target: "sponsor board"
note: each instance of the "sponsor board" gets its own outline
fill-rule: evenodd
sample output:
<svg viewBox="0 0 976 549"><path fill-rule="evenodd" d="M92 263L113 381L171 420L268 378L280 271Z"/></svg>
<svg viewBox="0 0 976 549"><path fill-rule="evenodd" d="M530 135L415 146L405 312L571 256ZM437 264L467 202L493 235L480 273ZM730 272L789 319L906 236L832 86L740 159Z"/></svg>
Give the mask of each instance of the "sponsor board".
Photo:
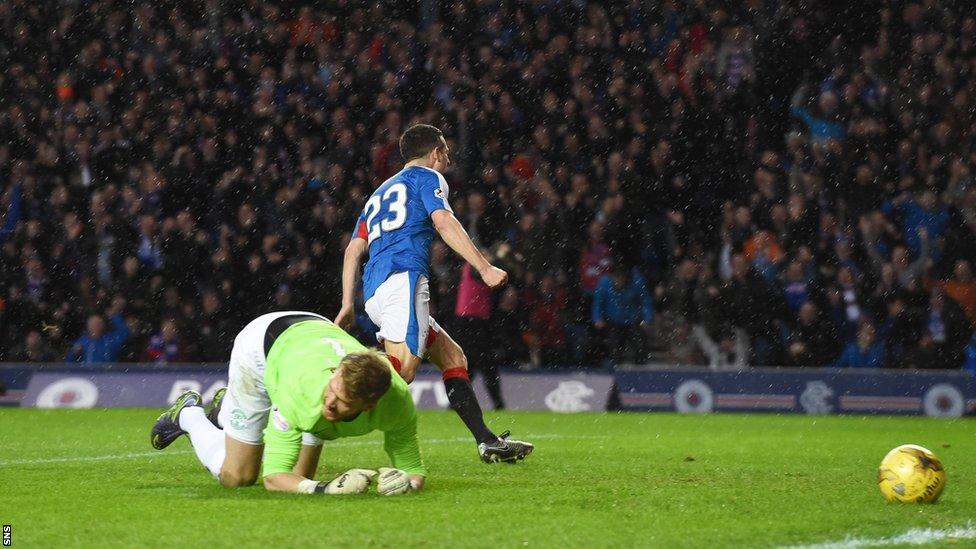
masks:
<svg viewBox="0 0 976 549"><path fill-rule="evenodd" d="M733 372L714 371L702 368L649 367L621 369L614 375L602 373L541 373L503 372L501 382L506 407L515 410L544 410L565 413L605 410L615 380L618 385L620 407L626 410L662 410L704 414L713 411L806 413L811 414L907 414L952 417L976 413L976 381L971 373L960 371L910 371L764 368ZM0 380L6 384L6 393L0 395L0 405L57 408L123 407L134 406L166 408L186 388L202 392L206 402L226 381L226 366L218 364L163 367L120 365L104 367L72 367L63 365L29 366L17 364L0 367ZM450 405L440 374L428 370L421 372L409 387L419 409L446 409ZM474 378L473 386L484 409L493 407L481 377Z"/></svg>
<svg viewBox="0 0 976 549"><path fill-rule="evenodd" d="M716 371L700 368L678 368L662 366L621 370L616 373L621 407L627 410L669 410L687 413L703 413L715 411L758 412L787 412L813 414L828 414L839 413L923 415L942 417L957 417L976 411L976 381L970 373L962 371L918 371L811 369L779 369L765 368L737 371Z"/></svg>
<svg viewBox="0 0 976 549"><path fill-rule="evenodd" d="M506 408L514 410L546 410L563 413L605 410L613 383L613 376L609 374L518 373L514 372L501 373L502 394ZM421 372L409 386L418 409L445 409L449 407L449 401L440 374ZM483 409L491 409L492 402L481 377L476 377L471 381Z"/></svg>
<svg viewBox="0 0 976 549"><path fill-rule="evenodd" d="M216 390L226 385L226 368L216 365L192 370L184 367L174 371L166 371L156 367L145 368L137 367L92 369L74 368L39 369L32 372L18 396L19 406L53 408L132 407L167 407L185 390L201 391L206 403ZM501 381L506 408L516 410L547 410L564 413L605 410L613 382L611 374L503 373ZM450 405L440 373L420 373L409 387L419 409L446 409ZM491 399L480 378L474 378L473 383L479 400L486 409L491 407Z"/></svg>
<svg viewBox="0 0 976 549"><path fill-rule="evenodd" d="M184 390L195 390L202 393L207 402L216 390L226 385L226 373L200 372L163 372L153 371L143 372L133 370L126 372L35 372L31 378L21 402L21 406L47 408L139 407L168 407Z"/></svg>

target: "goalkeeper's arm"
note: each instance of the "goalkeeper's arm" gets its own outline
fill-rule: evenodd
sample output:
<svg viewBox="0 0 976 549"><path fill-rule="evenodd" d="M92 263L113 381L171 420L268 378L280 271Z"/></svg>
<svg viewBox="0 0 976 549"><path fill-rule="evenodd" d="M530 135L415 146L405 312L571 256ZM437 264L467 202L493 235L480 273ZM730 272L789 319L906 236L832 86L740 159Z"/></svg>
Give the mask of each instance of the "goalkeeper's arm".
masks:
<svg viewBox="0 0 976 549"><path fill-rule="evenodd" d="M265 443L263 471L265 488L270 491L297 493L349 494L366 492L376 471L362 469L355 469L345 472L329 482L315 481L293 471L298 459L302 445L302 433L294 428L283 432L270 426L265 431Z"/></svg>
<svg viewBox="0 0 976 549"><path fill-rule="evenodd" d="M341 474L331 481L316 481L291 472L282 472L269 475L264 477L264 487L270 491L278 491L294 493L339 495L344 494L354 494L363 493L367 491L376 472L371 470L363 469L353 469Z"/></svg>
<svg viewBox="0 0 976 549"><path fill-rule="evenodd" d="M384 432L384 448L391 459L394 467L405 475L409 476L411 490L419 490L423 488L427 472L422 461L416 429L416 413L411 399L407 404L406 409L402 415L407 418L395 428ZM380 475L380 487L382 491L385 476L382 469Z"/></svg>
<svg viewBox="0 0 976 549"><path fill-rule="evenodd" d="M282 472L268 475L264 477L264 485L267 490L272 491L296 493L300 493L302 484L304 481L307 487L309 482L316 483L312 480L292 472Z"/></svg>

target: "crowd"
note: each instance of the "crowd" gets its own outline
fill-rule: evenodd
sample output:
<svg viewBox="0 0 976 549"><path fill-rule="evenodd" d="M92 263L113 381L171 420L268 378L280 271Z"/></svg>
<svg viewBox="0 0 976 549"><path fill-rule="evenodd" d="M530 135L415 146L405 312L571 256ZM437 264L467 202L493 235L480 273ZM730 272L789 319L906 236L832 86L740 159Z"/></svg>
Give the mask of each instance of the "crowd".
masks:
<svg viewBox="0 0 976 549"><path fill-rule="evenodd" d="M366 196L401 166L396 138L412 122L433 123L446 131L456 160L447 175L454 212L477 242L512 274L508 288L492 293L438 240L432 248L432 313L467 349L473 364L575 366L654 360L728 368L764 365L976 369L976 286L972 262L976 256L976 18L962 0L883 0L853 3L843 11L795 1L586 2L466 0L436 4L333 2L323 9L285 2L161 2L0 0L0 275L0 361L225 361L234 335L252 317L277 308L337 313L342 253ZM372 329L362 317L357 335L367 341Z"/></svg>

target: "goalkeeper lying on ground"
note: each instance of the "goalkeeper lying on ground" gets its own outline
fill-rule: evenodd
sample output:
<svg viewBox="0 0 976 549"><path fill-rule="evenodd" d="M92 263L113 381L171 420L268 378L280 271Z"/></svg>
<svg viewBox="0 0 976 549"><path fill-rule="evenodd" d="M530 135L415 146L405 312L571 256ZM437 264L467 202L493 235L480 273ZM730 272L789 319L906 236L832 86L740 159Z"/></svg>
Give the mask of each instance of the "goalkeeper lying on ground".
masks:
<svg viewBox="0 0 976 549"><path fill-rule="evenodd" d="M376 471L353 469L328 482L312 481L324 440L363 435L378 429L385 433L385 447L394 467L379 469L378 490L384 494L396 494L423 487L426 472L421 460L416 430L417 415L408 386L394 371L386 356L367 349L337 326L317 314L301 312L278 312L261 316L247 325L236 338L230 357L228 388L218 391L208 413L202 407L200 394L191 390L182 394L170 409L162 414L153 426L151 440L154 448L163 449L186 433L200 462L228 488L255 484L263 461L264 486L269 490L302 493L346 494L366 492Z"/></svg>

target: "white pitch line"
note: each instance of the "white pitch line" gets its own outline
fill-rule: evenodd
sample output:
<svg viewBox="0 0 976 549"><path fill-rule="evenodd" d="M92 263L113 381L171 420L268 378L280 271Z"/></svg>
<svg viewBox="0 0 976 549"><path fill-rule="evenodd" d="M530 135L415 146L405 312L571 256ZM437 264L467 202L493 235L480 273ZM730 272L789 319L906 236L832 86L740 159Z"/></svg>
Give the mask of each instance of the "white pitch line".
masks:
<svg viewBox="0 0 976 549"><path fill-rule="evenodd" d="M192 454L192 450L177 450L164 452L157 451L153 452L128 453L92 456L70 456L50 458L10 460L0 460L0 466L21 465L32 465L56 463L68 463L118 460L154 457L161 457ZM569 436L549 434L537 434L535 435L523 435L528 439L597 439L606 437L587 435L575 435ZM420 444L440 444L471 441L470 437L450 437L452 438L422 439ZM327 441L328 445L345 446L360 446L375 445L379 441L365 441L361 440L349 441Z"/></svg>
<svg viewBox="0 0 976 549"><path fill-rule="evenodd" d="M971 523L966 526L948 529L914 528L898 535L874 538L863 538L849 537L840 541L795 546L791 546L787 549L856 549L868 547L879 547L895 545L925 545L943 541L971 540L976 538L976 528Z"/></svg>
<svg viewBox="0 0 976 549"><path fill-rule="evenodd" d="M76 462L103 461L150 457L162 457L170 455L175 455L192 454L192 451L180 450L163 453L157 452L128 453L94 456L77 456L50 458L34 459L10 460L0 461L0 466L15 465L29 465L55 463Z"/></svg>
<svg viewBox="0 0 976 549"><path fill-rule="evenodd" d="M171 452L134 452L126 454L110 454L102 456L74 456L53 458L31 459L12 459L4 461L0 461L0 467L7 465L42 465L46 463L72 463L78 461L108 461L116 459L131 459L147 457L160 457L184 455L193 453L193 450L176 450Z"/></svg>

